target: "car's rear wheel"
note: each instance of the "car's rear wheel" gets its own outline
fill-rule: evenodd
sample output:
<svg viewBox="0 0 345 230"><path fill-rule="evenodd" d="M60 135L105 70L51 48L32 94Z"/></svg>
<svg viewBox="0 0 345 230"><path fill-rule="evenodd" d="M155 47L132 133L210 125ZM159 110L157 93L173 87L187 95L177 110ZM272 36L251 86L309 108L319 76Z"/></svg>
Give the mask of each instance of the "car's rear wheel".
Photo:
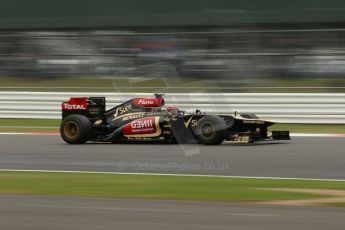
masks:
<svg viewBox="0 0 345 230"><path fill-rule="evenodd" d="M60 128L61 137L62 137L64 141L70 144L82 144L88 141L91 135L92 126L91 123L88 118L82 115L68 115L62 122Z"/></svg>
<svg viewBox="0 0 345 230"><path fill-rule="evenodd" d="M216 145L221 144L224 140L226 136L226 125L225 121L221 118L217 116L205 116L199 120L197 125L194 130L195 136L199 143L207 145Z"/></svg>

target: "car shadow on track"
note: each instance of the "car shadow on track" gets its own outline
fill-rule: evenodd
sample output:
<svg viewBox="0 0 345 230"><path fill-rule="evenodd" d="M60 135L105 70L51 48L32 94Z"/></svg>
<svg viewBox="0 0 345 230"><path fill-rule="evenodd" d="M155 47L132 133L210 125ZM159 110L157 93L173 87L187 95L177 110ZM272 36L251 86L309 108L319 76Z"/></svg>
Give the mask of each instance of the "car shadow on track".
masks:
<svg viewBox="0 0 345 230"><path fill-rule="evenodd" d="M235 143L225 142L220 145L225 146L259 146L276 145L282 145L291 144L291 142L281 141L283 142L272 142L266 141L268 142L264 141L266 142L262 142L246 143Z"/></svg>
<svg viewBox="0 0 345 230"><path fill-rule="evenodd" d="M174 146L179 145L198 146L219 146L217 147L224 146L258 146L277 145L282 145L289 144L292 142L283 141L279 142L275 141L276 142L266 141L262 142L246 143L245 143L223 142L222 144L218 145L212 145L192 144L183 144L171 143L167 143L156 141L152 141L146 142L148 141L127 142L123 141L125 142L115 142L117 143L111 142L89 142L85 144L90 145L108 144L119 145L157 145Z"/></svg>

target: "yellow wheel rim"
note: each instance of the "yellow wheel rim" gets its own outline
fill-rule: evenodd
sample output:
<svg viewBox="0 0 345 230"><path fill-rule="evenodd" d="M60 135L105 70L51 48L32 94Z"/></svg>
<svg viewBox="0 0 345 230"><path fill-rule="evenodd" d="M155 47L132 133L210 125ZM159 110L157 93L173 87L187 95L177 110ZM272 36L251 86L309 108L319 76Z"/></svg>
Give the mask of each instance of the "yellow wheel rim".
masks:
<svg viewBox="0 0 345 230"><path fill-rule="evenodd" d="M78 134L79 129L78 124L74 121L69 121L65 123L64 128L64 132L67 137L71 139L75 138Z"/></svg>
<svg viewBox="0 0 345 230"><path fill-rule="evenodd" d="M209 139L213 137L215 133L216 128L213 123L209 122L205 122L200 125L201 132L201 136L205 139Z"/></svg>

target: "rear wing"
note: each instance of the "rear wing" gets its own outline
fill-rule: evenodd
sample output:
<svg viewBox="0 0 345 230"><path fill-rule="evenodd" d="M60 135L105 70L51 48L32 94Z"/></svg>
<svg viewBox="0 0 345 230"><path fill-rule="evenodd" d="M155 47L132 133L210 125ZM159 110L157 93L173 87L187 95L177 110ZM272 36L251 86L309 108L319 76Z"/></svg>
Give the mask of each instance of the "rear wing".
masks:
<svg viewBox="0 0 345 230"><path fill-rule="evenodd" d="M105 97L71 97L69 100L61 103L62 116L62 120L63 119L69 115L74 114L80 114L90 118L94 118L105 112L105 106L106 104Z"/></svg>

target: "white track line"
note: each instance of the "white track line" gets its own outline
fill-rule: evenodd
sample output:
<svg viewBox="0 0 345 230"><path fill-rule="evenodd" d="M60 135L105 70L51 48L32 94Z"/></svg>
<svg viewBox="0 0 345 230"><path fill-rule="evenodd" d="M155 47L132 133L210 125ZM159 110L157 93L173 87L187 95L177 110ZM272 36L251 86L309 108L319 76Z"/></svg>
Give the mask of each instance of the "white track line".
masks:
<svg viewBox="0 0 345 230"><path fill-rule="evenodd" d="M280 177L268 177L246 176L240 176L220 175L216 175L194 174L183 174L149 173L122 172L90 171L83 171L61 170L38 170L16 169L0 169L0 172L26 172L31 173L29 172L38 173L63 173L86 174L93 174L128 175L133 175L156 176L165 176L188 177L200 177L219 178L223 178L246 179L260 179L283 180L290 180L311 181L315 181L336 182L345 182L345 179L336 179L314 178L302 178Z"/></svg>
<svg viewBox="0 0 345 230"><path fill-rule="evenodd" d="M345 134L339 134L321 133L291 133L290 136L293 137L345 137ZM0 132L0 135L61 135L57 132L20 132Z"/></svg>
<svg viewBox="0 0 345 230"><path fill-rule="evenodd" d="M0 135L59 135L59 133L53 132L35 132L31 133L27 132L0 132Z"/></svg>
<svg viewBox="0 0 345 230"><path fill-rule="evenodd" d="M295 137L345 137L345 134L338 134L322 133L324 134L318 133L294 133L290 134L290 136Z"/></svg>

